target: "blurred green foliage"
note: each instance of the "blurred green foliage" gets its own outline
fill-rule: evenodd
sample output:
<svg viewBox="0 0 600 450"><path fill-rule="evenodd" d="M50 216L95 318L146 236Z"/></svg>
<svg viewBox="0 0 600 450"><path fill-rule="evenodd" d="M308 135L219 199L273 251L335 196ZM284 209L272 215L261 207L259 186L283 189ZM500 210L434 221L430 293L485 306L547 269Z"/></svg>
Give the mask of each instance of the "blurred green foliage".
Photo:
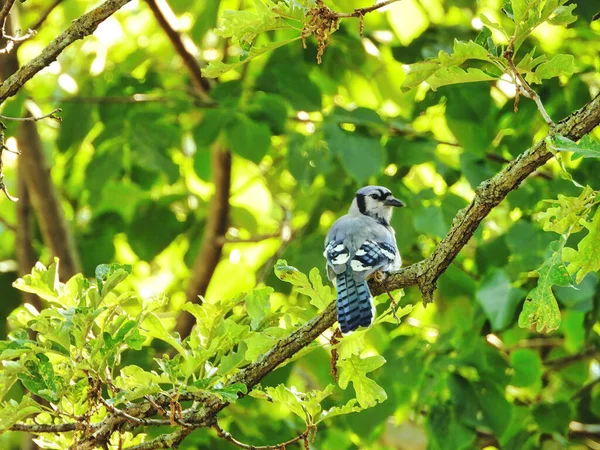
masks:
<svg viewBox="0 0 600 450"><path fill-rule="evenodd" d="M478 184L545 135L549 128L533 102L523 97L514 113L515 90L503 52L513 38L515 66L536 91L555 122L586 103L600 89L600 23L590 21L599 8L591 1L528 0L404 0L364 16L362 35L356 18L342 19L317 65L317 40L307 35L305 50L300 37L306 11L304 2L272 2L225 0L194 2L171 0L175 23L199 59L209 63L204 74L217 77L207 102L190 95L188 73L144 3L133 2L102 24L94 35L69 47L47 70L33 78L19 95L1 105L2 114L17 116L28 96L44 111L62 107L63 122L59 129L41 121L38 127L83 263L83 274L62 285L42 266L15 285L55 306L35 316L12 287L17 240L3 222L16 224L16 206L2 199L0 230L1 294L2 333L10 338L0 344L3 427L40 409L26 391L81 414L86 408L80 398L86 387L75 351L85 352L94 371L108 369L131 401L162 389L161 384L206 390L233 402L239 388L219 392L220 383L322 309L333 296L314 267L323 266L322 243L330 224L345 212L356 189L367 183L387 186L410 206L396 213L393 223L405 266L428 256L446 233L457 211L469 203ZM331 411L315 436L314 448L418 449L505 448L585 448L595 437L576 425L600 422L598 288L600 215L598 191L598 133L574 143L558 136L548 142L558 155L492 211L438 283L436 302L425 309L418 304L399 326L386 312L387 296L379 298L379 324L342 341L339 387L331 387L329 339L322 337L306 353L270 374L255 395L238 399L221 414L221 424L240 440L260 446L290 439ZM293 239L270 238L258 242L226 244L202 306L185 304L184 288L200 245L212 192L210 153L216 145L233 151L230 238L246 239L278 232L288 210ZM57 7L36 37L19 46L19 59L28 61L85 9L84 3L65 2ZM234 448L213 433L202 429L189 436L180 448ZM182 308L198 318L197 331L185 342L169 332ZM332 10L348 12L371 4L352 0L325 2ZM405 313L421 300L419 290L411 287L399 301ZM16 185L16 160L4 153L6 185ZM0 436L1 448L19 448L23 435L7 432ZM27 3L21 6L23 27L36 21L40 11ZM52 262L39 234L34 243L41 261ZM8 146L17 146L15 122L6 122ZM34 329L45 338L35 343L21 327ZM87 326L103 327L92 341L85 332ZM161 355L173 347L178 354L172 360ZM48 437L63 448L69 438ZM128 435L131 445L143 437ZM268 395L275 404L259 400Z"/></svg>

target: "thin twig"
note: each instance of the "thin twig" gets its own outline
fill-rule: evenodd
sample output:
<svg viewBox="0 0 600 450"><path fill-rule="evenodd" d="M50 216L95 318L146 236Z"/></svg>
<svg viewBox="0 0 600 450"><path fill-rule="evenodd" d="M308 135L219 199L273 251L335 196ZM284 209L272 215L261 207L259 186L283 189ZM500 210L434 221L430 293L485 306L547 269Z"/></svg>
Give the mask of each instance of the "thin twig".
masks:
<svg viewBox="0 0 600 450"><path fill-rule="evenodd" d="M310 434L318 428L315 424L308 424L306 430L299 435L285 442L273 445L258 446L250 445L241 442L236 439L229 433L224 430L216 422L213 426L219 437L245 450L276 450L285 449L287 446L300 441L306 442Z"/></svg>
<svg viewBox="0 0 600 450"><path fill-rule="evenodd" d="M165 2L158 3L156 0L146 0L147 3L159 25L167 35L177 53L182 60L190 76L191 82L198 94L202 95L205 99L209 99L207 94L210 89L210 85L207 79L202 77L200 65L194 56L188 51L183 42L181 35L169 21L168 16L162 9L170 6Z"/></svg>
<svg viewBox="0 0 600 450"><path fill-rule="evenodd" d="M353 12L349 13L333 13L339 18L358 18L362 20L362 17L366 14L389 5L397 2L402 0L388 0L376 4L372 6L368 7L360 8L356 8Z"/></svg>
<svg viewBox="0 0 600 450"><path fill-rule="evenodd" d="M25 34L21 35L20 30L16 30L16 34L14 36L5 34L3 31L1 37L8 41L4 48L0 49L0 54L6 54L11 52L16 47L21 43L25 41L35 35L37 33L33 30L29 29Z"/></svg>
<svg viewBox="0 0 600 450"><path fill-rule="evenodd" d="M0 216L0 224L1 224L7 229L13 232L15 232L17 231L17 227L14 225L10 223L4 218Z"/></svg>
<svg viewBox="0 0 600 450"><path fill-rule="evenodd" d="M549 366L549 370L559 370L567 366L576 362L590 358L595 358L600 356L600 351L597 349L592 347L587 349L580 353L550 360L545 362L545 365Z"/></svg>
<svg viewBox="0 0 600 450"><path fill-rule="evenodd" d="M0 115L0 119L5 120L25 122L25 121L36 122L48 118L61 122L63 119L55 114L62 112L62 108L57 108L52 111L44 115L40 116L30 116L19 118L12 117Z"/></svg>
<svg viewBox="0 0 600 450"><path fill-rule="evenodd" d="M136 425L145 426L158 426L171 425L171 422L168 420L139 418L132 416L124 411L114 406L109 403L99 394L98 398L100 402L104 405L106 409L112 413L120 416L124 418L128 421Z"/></svg>
<svg viewBox="0 0 600 450"><path fill-rule="evenodd" d="M508 63L509 69L518 82L515 82L518 93L534 101L543 118L550 127L554 127L556 125L545 109L539 96L530 86L516 67L513 61L513 49L509 46L504 53L504 55ZM516 101L517 103L518 96L517 95Z"/></svg>
<svg viewBox="0 0 600 450"><path fill-rule="evenodd" d="M600 376L592 381L584 385L580 388L573 394L571 395L570 400L575 400L578 398L582 397L585 393L589 391L595 386L600 383Z"/></svg>

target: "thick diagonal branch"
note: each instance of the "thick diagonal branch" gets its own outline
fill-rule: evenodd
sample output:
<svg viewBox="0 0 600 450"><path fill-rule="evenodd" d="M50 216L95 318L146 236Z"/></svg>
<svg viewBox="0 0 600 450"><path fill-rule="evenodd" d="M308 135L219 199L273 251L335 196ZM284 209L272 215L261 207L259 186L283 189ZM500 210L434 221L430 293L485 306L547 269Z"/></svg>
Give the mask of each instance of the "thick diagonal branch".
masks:
<svg viewBox="0 0 600 450"><path fill-rule="evenodd" d="M41 53L23 66L15 73L3 82L0 86L0 105L8 98L16 94L22 86L36 74L55 60L59 56L62 51L74 42L87 36L93 33L101 22L102 22L131 0L107 0L102 4L89 12L74 20L68 28L62 33L51 41L49 45L43 49Z"/></svg>

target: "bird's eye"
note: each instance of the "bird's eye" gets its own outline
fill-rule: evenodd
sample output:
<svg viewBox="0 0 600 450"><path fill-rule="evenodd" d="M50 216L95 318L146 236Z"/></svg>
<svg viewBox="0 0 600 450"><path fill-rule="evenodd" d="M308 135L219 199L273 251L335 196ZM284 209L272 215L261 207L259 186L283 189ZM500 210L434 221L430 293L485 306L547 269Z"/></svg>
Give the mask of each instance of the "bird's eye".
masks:
<svg viewBox="0 0 600 450"><path fill-rule="evenodd" d="M371 194L370 197L374 199L378 199L378 196L375 194Z"/></svg>

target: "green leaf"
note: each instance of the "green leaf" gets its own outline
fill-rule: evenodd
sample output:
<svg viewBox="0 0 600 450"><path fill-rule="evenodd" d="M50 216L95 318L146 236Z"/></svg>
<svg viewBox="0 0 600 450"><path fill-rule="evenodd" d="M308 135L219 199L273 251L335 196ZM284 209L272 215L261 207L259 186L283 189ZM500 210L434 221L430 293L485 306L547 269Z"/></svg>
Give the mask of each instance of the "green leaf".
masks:
<svg viewBox="0 0 600 450"><path fill-rule="evenodd" d="M284 385L281 384L276 387L268 387L264 390L272 399L275 402L284 404L287 407L296 415L307 423L310 423L310 419L306 410L303 399L304 394L297 392L293 387L292 389L288 388Z"/></svg>
<svg viewBox="0 0 600 450"><path fill-rule="evenodd" d="M202 344L205 348L209 348L212 340L217 335L216 330L218 326L222 321L229 308L224 308L218 303L211 303L203 300L201 304L191 303L185 303L182 308L183 310L188 312L196 318L196 325L198 328L201 336Z"/></svg>
<svg viewBox="0 0 600 450"><path fill-rule="evenodd" d="M565 26L570 24L576 21L578 17L573 14L573 11L578 5L573 3L565 6L561 6L555 9L550 17L549 22L554 25L561 26Z"/></svg>
<svg viewBox="0 0 600 450"><path fill-rule="evenodd" d="M564 75L572 75L575 69L573 55L560 54L553 57L551 60L543 62L539 65L537 67L534 72L527 75L526 80L531 83L541 83L542 80L556 77Z"/></svg>
<svg viewBox="0 0 600 450"><path fill-rule="evenodd" d="M542 374L542 364L538 352L530 349L518 349L510 352L510 357L511 365L515 371L511 380L511 384L518 387L528 387L540 382Z"/></svg>
<svg viewBox="0 0 600 450"><path fill-rule="evenodd" d="M25 362L24 366L27 371L17 374L22 383L31 393L39 396L50 402L56 402L59 398L59 387L60 379L55 376L53 365L45 354L39 353L36 357Z"/></svg>
<svg viewBox="0 0 600 450"><path fill-rule="evenodd" d="M494 29L499 31L506 36L507 35L505 31L503 26L497 23L491 21L486 15L482 14L479 17L483 24L490 28Z"/></svg>
<svg viewBox="0 0 600 450"><path fill-rule="evenodd" d="M147 336L165 341L178 351L184 358L188 355L181 343L179 336L175 336L167 331L161 321L154 313L150 313L143 322L142 329L143 334Z"/></svg>
<svg viewBox="0 0 600 450"><path fill-rule="evenodd" d="M180 129L177 124L169 121L163 116L154 112L139 112L129 119L129 142L131 149L133 162L139 167L151 172L165 174L169 183L174 183L180 178L179 168L173 161L168 151L173 148L179 148L181 144L181 138Z"/></svg>
<svg viewBox="0 0 600 450"><path fill-rule="evenodd" d="M600 143L588 134L587 134L577 143L574 142L567 138L560 135L556 135L551 139L550 144L555 151L566 151L574 153L573 160L583 157L584 158L600 158Z"/></svg>
<svg viewBox="0 0 600 450"><path fill-rule="evenodd" d="M282 41L275 42L261 46L254 46L245 56L245 58L233 63L214 62L210 62L207 67L202 68L202 76L209 78L216 78L230 71L235 69L257 57L262 55L296 40L300 39L299 35L298 37Z"/></svg>
<svg viewBox="0 0 600 450"><path fill-rule="evenodd" d="M121 399L131 401L144 397L146 395L151 395L162 391L160 384L170 384L171 380L165 375L159 375L153 371L145 371L140 366L130 365L120 369L120 375L115 378L114 383L121 391L119 395Z"/></svg>
<svg viewBox="0 0 600 450"><path fill-rule="evenodd" d="M41 263L37 262L30 275L26 275L16 280L13 285L16 289L37 295L43 299L52 302L59 302L59 292L61 285L58 278L58 271L59 263L58 258L55 258L54 263L47 268Z"/></svg>
<svg viewBox="0 0 600 450"><path fill-rule="evenodd" d="M366 408L374 406L379 402L383 402L387 399L387 395L384 389L373 380L367 377L366 374L380 367L385 363L385 359L380 355L376 355L364 358L355 355L348 359L339 361L338 366L341 370L341 374L339 380L339 384L342 389L346 389L351 381L352 382L356 395L357 400L362 408Z"/></svg>
<svg viewBox="0 0 600 450"><path fill-rule="evenodd" d="M559 402L555 403L541 403L534 406L532 413L542 432L552 434L564 435L568 434L569 424L573 417L573 408L566 402Z"/></svg>
<svg viewBox="0 0 600 450"><path fill-rule="evenodd" d="M453 53L449 54L441 50L438 55L438 59L443 68L447 68L454 66L459 66L469 59L473 59L487 61L491 60L487 49L473 41L466 42L455 39L453 49Z"/></svg>
<svg viewBox="0 0 600 450"><path fill-rule="evenodd" d="M593 218L591 222L582 219L580 223L588 230L587 235L578 243L576 252L572 249L566 248L563 257L565 261L569 263L568 269L569 273L576 276L576 283L579 284L588 273L600 270L600 208L597 208Z"/></svg>
<svg viewBox="0 0 600 450"><path fill-rule="evenodd" d="M546 60L546 55L544 54L534 58L535 53L536 49L535 47L522 58L516 66L517 69L522 73L532 72L534 68Z"/></svg>
<svg viewBox="0 0 600 450"><path fill-rule="evenodd" d="M11 426L33 414L39 413L43 411L41 407L33 400L29 394L27 394L18 402L12 399L2 403L0 407L0 432L7 431Z"/></svg>
<svg viewBox="0 0 600 450"><path fill-rule="evenodd" d="M458 418L455 409L446 404L440 403L435 403L431 408L426 424L427 428L427 434L430 440L428 448L438 450L460 450L473 448L473 444L476 436L475 431L463 424Z"/></svg>
<svg viewBox="0 0 600 450"><path fill-rule="evenodd" d="M475 68L468 68L466 71L460 67L453 66L442 68L426 80L434 92L440 87L448 85L463 83L498 80L500 76L494 76L482 71L482 70Z"/></svg>
<svg viewBox="0 0 600 450"><path fill-rule="evenodd" d="M274 290L268 287L266 288L259 288L249 292L245 298L247 312L251 319L251 326L253 330L257 329L265 317L269 316L270 310L270 302L269 298Z"/></svg>
<svg viewBox="0 0 600 450"><path fill-rule="evenodd" d="M235 384L227 385L222 388L214 388L210 389L210 392L214 393L221 397L224 400L231 403L237 401L239 397L237 393L248 394L248 389L246 385L242 383L233 383Z"/></svg>
<svg viewBox="0 0 600 450"><path fill-rule="evenodd" d="M260 332L256 332L246 339L245 342L248 348L245 353L245 359L249 361L255 361L274 345L276 341L276 339L264 333Z"/></svg>
<svg viewBox="0 0 600 450"><path fill-rule="evenodd" d="M547 261L536 271L539 274L538 285L528 293L523 309L519 317L519 326L523 328L528 328L535 325L538 332L549 332L557 329L560 325L561 317L557 302L552 290L552 286L556 285L561 286L568 286L572 284L572 280L561 257L561 253L562 247L559 247Z"/></svg>
<svg viewBox="0 0 600 450"><path fill-rule="evenodd" d="M380 138L365 135L357 131L351 132L342 129L337 123L331 122L327 122L324 126L324 131L325 139L330 150L333 154L337 156L341 164L349 175L359 183L362 183L370 177L378 174L381 172L384 159L383 149L381 143Z"/></svg>
<svg viewBox="0 0 600 450"><path fill-rule="evenodd" d="M95 276L101 296L104 297L132 272L132 266L128 264L101 264L95 268Z"/></svg>
<svg viewBox="0 0 600 450"><path fill-rule="evenodd" d="M502 330L508 326L512 322L517 306L522 299L525 292L521 289L512 288L510 280L504 271L499 269L494 269L484 277L477 292L477 299L483 309L486 316L490 322L494 331Z"/></svg>
<svg viewBox="0 0 600 450"><path fill-rule="evenodd" d="M271 132L268 125L262 122L256 122L244 114L236 114L235 118L226 129L227 133L227 137L231 150L235 153L253 162L259 163L271 146Z"/></svg>
<svg viewBox="0 0 600 450"><path fill-rule="evenodd" d="M237 11L228 10L224 11L221 17L221 26L216 30L218 35L238 41L242 46L251 44L255 39L258 34L273 30L290 29L300 27L304 17L305 9L297 2L278 2L270 0L265 0L266 4L261 0L255 0L254 3L256 9L256 13L247 10ZM294 20L298 22L294 25Z"/></svg>
<svg viewBox="0 0 600 450"><path fill-rule="evenodd" d="M351 399L344 405L340 407L335 406L321 412L315 419L315 425L323 421L323 420L327 420L332 418L338 416L349 414L355 412L359 412L363 410L363 408L357 405L357 399Z"/></svg>
<svg viewBox="0 0 600 450"><path fill-rule="evenodd" d="M561 235L569 230L573 233L580 231L582 228L580 221L584 215L586 215L593 200L596 194L589 186L586 186L578 197L568 197L558 193L558 200L543 200L546 202L554 205L538 215L538 219L543 225L544 231L552 231Z"/></svg>
<svg viewBox="0 0 600 450"><path fill-rule="evenodd" d="M197 148L210 146L218 137L221 131L231 117L228 111L216 108L212 109L206 109L201 122L195 129L193 135Z"/></svg>
<svg viewBox="0 0 600 450"><path fill-rule="evenodd" d="M98 217L104 213L113 211L117 213L122 217L124 221L129 222L133 220L138 203L147 198L147 193L136 184L128 180L117 181L115 180L108 180L104 185L101 192L99 200L94 210L94 216ZM117 197L120 202L114 202Z"/></svg>
<svg viewBox="0 0 600 450"><path fill-rule="evenodd" d="M293 267L288 265L286 260L278 260L274 268L276 276L281 280L288 282L296 286L298 292L310 298L310 303L316 307L320 311L330 304L333 299L331 287L323 284L319 270L316 268L311 269L308 277Z"/></svg>
<svg viewBox="0 0 600 450"><path fill-rule="evenodd" d="M430 77L440 68L440 63L436 60L428 60L425 61L403 66L403 69L406 75L401 85L402 90L406 90L415 87L419 85Z"/></svg>

